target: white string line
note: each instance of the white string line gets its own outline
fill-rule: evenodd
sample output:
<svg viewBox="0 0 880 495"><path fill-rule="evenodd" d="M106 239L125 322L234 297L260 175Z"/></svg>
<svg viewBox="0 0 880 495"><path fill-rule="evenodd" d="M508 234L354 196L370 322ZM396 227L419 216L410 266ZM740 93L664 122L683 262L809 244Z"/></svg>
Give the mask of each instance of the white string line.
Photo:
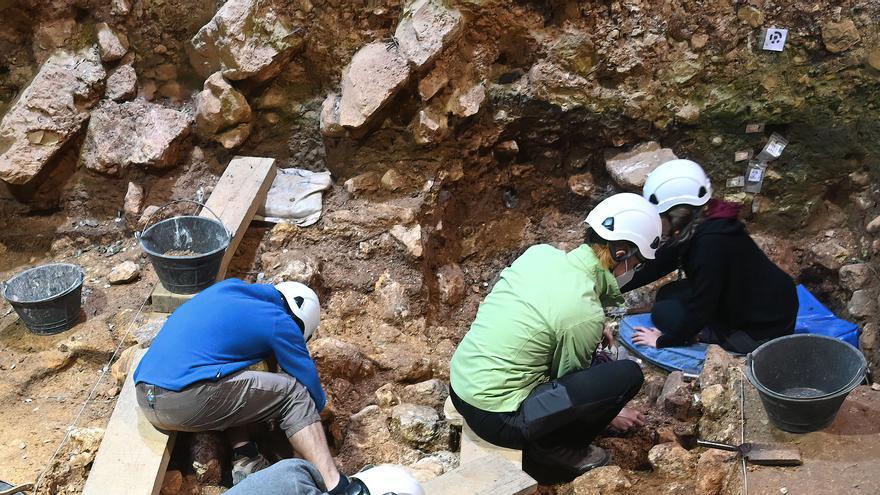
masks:
<svg viewBox="0 0 880 495"><path fill-rule="evenodd" d="M745 400L744 395L744 388L745 376L741 368L737 367L738 370L741 376L740 379L740 399L741 421L741 438L740 445L744 444L744 424L745 426L744 404ZM743 495L748 495L748 488L747 469L745 455L741 458L743 477Z"/></svg>
<svg viewBox="0 0 880 495"><path fill-rule="evenodd" d="M145 306L149 300L155 285L153 284L149 293L140 306L130 322L126 331L117 345L107 364L102 369L97 380L89 392L83 404L76 415L73 421L66 429L65 435L34 484L33 492L36 493L42 482L52 467L53 463L69 439L71 434L91 401L92 397L108 372L114 360L130 334L133 327Z"/></svg>

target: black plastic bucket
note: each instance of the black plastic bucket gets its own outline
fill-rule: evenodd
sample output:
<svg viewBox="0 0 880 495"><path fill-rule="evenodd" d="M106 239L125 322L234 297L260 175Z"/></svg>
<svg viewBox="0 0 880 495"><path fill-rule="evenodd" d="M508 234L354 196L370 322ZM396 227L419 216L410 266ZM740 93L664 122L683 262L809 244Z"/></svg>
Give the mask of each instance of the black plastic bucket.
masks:
<svg viewBox="0 0 880 495"><path fill-rule="evenodd" d="M193 294L213 284L218 273L224 255L230 243L231 235L219 220L196 216L176 216L149 226L137 236L142 248L147 254L163 286L170 292L180 294ZM194 255L183 255L165 254L176 252L192 252ZM155 213L172 204L186 200L179 200L165 205ZM203 207L200 203L192 202Z"/></svg>
<svg viewBox="0 0 880 495"><path fill-rule="evenodd" d="M82 287L84 280L84 270L76 265L64 263L55 263L38 266L24 271L16 275L4 284L3 296L12 306L28 329L35 334L44 335L57 334L74 326L80 316Z"/></svg>
<svg viewBox="0 0 880 495"><path fill-rule="evenodd" d="M825 336L810 334L798 334L779 338L763 344L747 356L746 373L749 380L757 389L770 421L783 430L796 433L804 433L819 430L831 424L846 397L864 378L867 367L866 359L860 351L846 342Z"/></svg>

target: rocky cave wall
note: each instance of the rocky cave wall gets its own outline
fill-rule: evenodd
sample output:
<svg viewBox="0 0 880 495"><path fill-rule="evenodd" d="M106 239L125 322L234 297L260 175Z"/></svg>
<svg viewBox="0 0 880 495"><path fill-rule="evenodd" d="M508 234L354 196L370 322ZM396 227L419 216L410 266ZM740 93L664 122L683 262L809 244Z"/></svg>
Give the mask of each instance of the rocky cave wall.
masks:
<svg viewBox="0 0 880 495"><path fill-rule="evenodd" d="M64 237L80 244L128 237L146 207L177 198L205 197L233 155L272 156L279 166L332 171L335 181L321 223L309 229L274 228L254 252L251 272L278 278L295 260L329 300L325 338L347 337L355 320L366 318L375 355L370 361L403 383L445 376L446 361L499 270L533 242L576 245L587 208L615 190L638 190L638 172L621 173L615 166L632 165L625 152L693 158L704 165L713 177L717 194L743 201L755 236L772 257L840 313L864 325L862 344L875 366L880 365L877 322L880 191L877 186L880 151L880 4L873 1L681 1L331 0L1 0L0 5L0 204L3 242L11 252L28 250L37 230L46 244ZM733 161L736 151L758 151L773 131L791 141L781 158L772 163L759 196L726 185L727 179L742 175L747 163ZM401 334L436 352L401 364L395 346ZM760 50L761 28L790 29L783 53ZM360 394L349 384L371 374L360 365L339 371L338 394ZM765 124L763 132L746 133L746 124ZM370 401L361 396L348 411Z"/></svg>

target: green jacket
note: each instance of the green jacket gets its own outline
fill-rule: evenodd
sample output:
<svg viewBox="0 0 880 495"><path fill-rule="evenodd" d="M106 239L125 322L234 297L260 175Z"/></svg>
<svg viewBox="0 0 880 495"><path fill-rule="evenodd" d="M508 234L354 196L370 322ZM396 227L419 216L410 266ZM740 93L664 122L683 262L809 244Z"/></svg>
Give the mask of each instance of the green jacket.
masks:
<svg viewBox="0 0 880 495"><path fill-rule="evenodd" d="M620 304L623 300L614 276L602 266L590 247L585 244L568 253L545 244L531 247L509 267L502 271L500 279L480 306L473 324L457 348L450 365L451 385L458 396L471 405L490 412L513 412L537 385L573 372L588 368L593 354L601 340L604 323L603 306Z"/></svg>

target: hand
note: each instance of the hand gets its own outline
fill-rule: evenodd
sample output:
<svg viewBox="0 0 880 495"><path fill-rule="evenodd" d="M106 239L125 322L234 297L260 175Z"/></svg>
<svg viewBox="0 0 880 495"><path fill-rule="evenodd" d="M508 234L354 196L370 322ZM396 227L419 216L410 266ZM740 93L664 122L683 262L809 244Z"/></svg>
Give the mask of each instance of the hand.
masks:
<svg viewBox="0 0 880 495"><path fill-rule="evenodd" d="M606 326L603 330L602 337L602 342L601 340L602 347L609 348L614 344L615 340L612 332L610 328Z"/></svg>
<svg viewBox="0 0 880 495"><path fill-rule="evenodd" d="M622 432L625 432L635 426L643 426L645 421L643 414L636 410L626 407L624 407L616 417L611 421L610 425L614 428Z"/></svg>
<svg viewBox="0 0 880 495"><path fill-rule="evenodd" d="M656 348L658 339L663 333L656 328L635 327L635 333L632 339L633 343Z"/></svg>

